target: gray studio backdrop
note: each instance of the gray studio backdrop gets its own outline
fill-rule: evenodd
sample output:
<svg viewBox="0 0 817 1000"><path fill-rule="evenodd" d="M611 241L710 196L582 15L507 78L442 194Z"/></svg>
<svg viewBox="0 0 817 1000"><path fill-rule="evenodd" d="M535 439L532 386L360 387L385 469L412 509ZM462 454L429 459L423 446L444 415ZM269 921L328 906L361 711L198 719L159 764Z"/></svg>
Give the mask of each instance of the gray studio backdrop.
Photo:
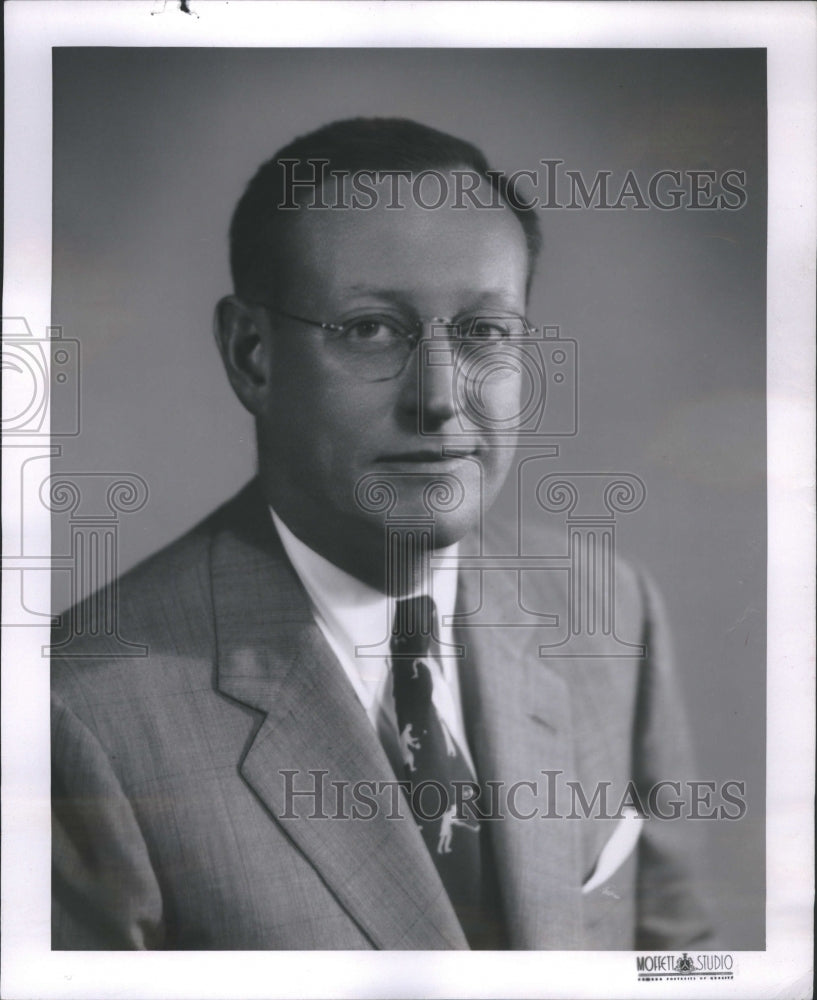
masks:
<svg viewBox="0 0 817 1000"><path fill-rule="evenodd" d="M137 473L150 487L143 510L120 518L119 569L126 569L192 525L252 476L254 466L252 426L223 377L211 332L213 303L229 289L226 234L233 205L257 165L294 136L333 119L361 114L410 116L478 143L496 167L539 170L540 159L559 159L591 181L598 171L611 171L613 187L632 169L644 186L657 170L744 170L746 202L739 210L541 210L546 244L529 314L535 323L557 325L580 345L579 435L565 440L545 470L630 471L647 484L646 503L618 525L618 548L651 570L670 608L685 698L694 728L701 777L745 782L749 809L743 820L710 822L706 870L719 905L724 947L747 950L764 947L765 577L765 63L762 51L106 49L54 50L53 321L81 345L81 434L65 439L56 470ZM66 592L58 573L57 604ZM514 495L500 500L513 514ZM55 525L55 546L65 525Z"/></svg>

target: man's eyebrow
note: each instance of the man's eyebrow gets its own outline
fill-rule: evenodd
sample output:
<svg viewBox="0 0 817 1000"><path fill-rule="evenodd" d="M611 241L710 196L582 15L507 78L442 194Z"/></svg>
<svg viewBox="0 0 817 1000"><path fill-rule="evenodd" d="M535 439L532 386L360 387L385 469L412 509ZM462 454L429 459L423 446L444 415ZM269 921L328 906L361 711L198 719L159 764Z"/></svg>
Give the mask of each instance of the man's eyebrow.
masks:
<svg viewBox="0 0 817 1000"><path fill-rule="evenodd" d="M464 289L461 296L466 309L495 308L513 308L515 303L506 288L496 288L494 289L484 289L477 293ZM393 304L407 308L413 308L413 294L411 290L383 288L362 283L355 283L347 287L347 291L354 294L368 294L388 301Z"/></svg>

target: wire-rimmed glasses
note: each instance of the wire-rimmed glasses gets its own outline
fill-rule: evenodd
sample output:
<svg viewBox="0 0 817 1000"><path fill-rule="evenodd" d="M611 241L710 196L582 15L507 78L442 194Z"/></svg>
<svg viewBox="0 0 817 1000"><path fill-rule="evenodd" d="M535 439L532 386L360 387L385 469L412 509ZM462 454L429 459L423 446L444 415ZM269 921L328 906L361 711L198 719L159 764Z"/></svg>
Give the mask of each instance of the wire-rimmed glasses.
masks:
<svg viewBox="0 0 817 1000"><path fill-rule="evenodd" d="M325 345L342 367L364 381L383 381L395 378L401 374L418 343L422 340L425 327L430 326L432 340L438 337L455 342L464 351L486 352L511 349L537 333L536 328L530 325L525 317L511 313L484 313L461 316L455 319L439 317L411 319L384 311L366 311L338 322L320 321L262 304L271 313L322 330L327 335Z"/></svg>

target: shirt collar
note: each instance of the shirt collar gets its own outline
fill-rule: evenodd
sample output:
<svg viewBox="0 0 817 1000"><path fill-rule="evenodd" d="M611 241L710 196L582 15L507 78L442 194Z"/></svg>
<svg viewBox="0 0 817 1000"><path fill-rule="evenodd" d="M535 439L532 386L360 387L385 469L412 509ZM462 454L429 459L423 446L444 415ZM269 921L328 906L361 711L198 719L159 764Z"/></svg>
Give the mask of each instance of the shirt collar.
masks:
<svg viewBox="0 0 817 1000"><path fill-rule="evenodd" d="M395 600L336 566L298 539L270 506L271 516L286 553L301 580L314 607L334 637L354 659L363 676L368 666L375 668L371 658L355 656L355 648L381 642L388 637L394 616ZM458 544L435 551L435 560L444 560L432 573L432 595L437 609L439 634L443 642L451 642L451 626L446 624L455 612L457 589ZM442 665L444 675L455 669L455 660L444 656Z"/></svg>

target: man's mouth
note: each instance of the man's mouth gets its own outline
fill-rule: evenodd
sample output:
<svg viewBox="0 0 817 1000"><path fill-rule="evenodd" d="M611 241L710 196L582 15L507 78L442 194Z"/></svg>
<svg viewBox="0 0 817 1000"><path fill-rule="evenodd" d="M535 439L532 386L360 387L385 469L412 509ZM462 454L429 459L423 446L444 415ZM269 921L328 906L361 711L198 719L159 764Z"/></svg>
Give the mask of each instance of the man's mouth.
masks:
<svg viewBox="0 0 817 1000"><path fill-rule="evenodd" d="M460 458L466 458L472 456L476 453L476 449L472 447L449 447L432 449L425 449L385 455L378 459L378 463L404 463L421 464L444 463Z"/></svg>

